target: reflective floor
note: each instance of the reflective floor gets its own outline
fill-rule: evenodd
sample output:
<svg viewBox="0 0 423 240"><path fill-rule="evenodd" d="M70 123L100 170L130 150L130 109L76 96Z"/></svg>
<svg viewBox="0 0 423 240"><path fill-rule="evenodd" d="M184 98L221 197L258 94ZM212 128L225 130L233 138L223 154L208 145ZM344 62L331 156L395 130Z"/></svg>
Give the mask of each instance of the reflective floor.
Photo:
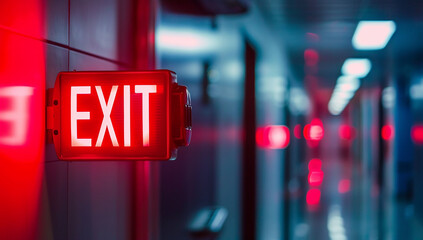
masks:
<svg viewBox="0 0 423 240"><path fill-rule="evenodd" d="M382 187L376 184L377 180L371 170L365 166L360 159L355 159L348 154L352 146L348 143L339 141L337 127L326 127L325 136L321 142L320 157L324 174L322 184L318 187L312 188L321 190L320 198L314 196L317 200L306 201L304 211L290 210L291 215L289 220L293 225L291 230L292 234L291 239L325 239L334 240L357 239L418 239L420 235L413 231L413 219L414 209L410 199L394 197L392 192L387 191ZM299 199L291 199L291 204L300 206Z"/></svg>

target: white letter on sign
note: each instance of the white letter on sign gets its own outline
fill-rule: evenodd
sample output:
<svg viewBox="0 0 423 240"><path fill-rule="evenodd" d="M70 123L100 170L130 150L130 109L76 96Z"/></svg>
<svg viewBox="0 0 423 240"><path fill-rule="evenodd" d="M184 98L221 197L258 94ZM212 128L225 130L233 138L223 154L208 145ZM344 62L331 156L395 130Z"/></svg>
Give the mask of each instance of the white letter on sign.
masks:
<svg viewBox="0 0 423 240"><path fill-rule="evenodd" d="M91 92L91 87L89 86L74 86L76 87L71 87L71 146L91 146L91 139L78 139L77 136L77 120L89 120L90 118L90 112L77 112L77 95L80 94L90 94Z"/></svg>
<svg viewBox="0 0 423 240"><path fill-rule="evenodd" d="M142 120L143 142L143 146L149 146L150 144L149 131L149 95L151 93L156 93L157 91L157 86L155 85L135 85L135 93L142 93Z"/></svg>
<svg viewBox="0 0 423 240"><path fill-rule="evenodd" d="M113 146L119 146L110 117L111 112L117 92L118 86L114 85L112 88L111 93L110 92L108 103L106 104L102 90L100 86L95 86L100 103L102 110L104 115L100 130L96 144L96 147L100 147L102 144L104 137L106 129L106 127L108 131L112 141Z"/></svg>
<svg viewBox="0 0 423 240"><path fill-rule="evenodd" d="M29 109L30 98L33 94L33 88L24 86L14 86L8 87L0 88L0 98L3 97L11 99L11 109L7 111L0 111L0 121L6 121L11 123L10 132L9 136L5 136L0 138L0 144L12 145L16 146L24 144L26 139L26 135L28 130L29 113L30 107ZM0 129L1 133L4 129Z"/></svg>
<svg viewBox="0 0 423 240"><path fill-rule="evenodd" d="M131 137L130 130L131 132L130 125L130 85L124 85L124 146L126 147L130 147L131 145Z"/></svg>

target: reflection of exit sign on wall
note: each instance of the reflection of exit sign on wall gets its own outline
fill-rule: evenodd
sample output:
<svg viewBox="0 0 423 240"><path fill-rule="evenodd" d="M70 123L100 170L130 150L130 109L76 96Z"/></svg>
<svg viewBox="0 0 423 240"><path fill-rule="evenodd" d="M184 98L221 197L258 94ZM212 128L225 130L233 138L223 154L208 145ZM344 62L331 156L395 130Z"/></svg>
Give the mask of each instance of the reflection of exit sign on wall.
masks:
<svg viewBox="0 0 423 240"><path fill-rule="evenodd" d="M61 72L57 77L53 95L52 102L48 108L48 128L52 129L54 142L59 159L68 160L167 160L176 158L176 147L188 145L191 137L191 106L190 97L186 87L177 85L176 76L173 72L166 70L158 70L154 71L130 72Z"/></svg>

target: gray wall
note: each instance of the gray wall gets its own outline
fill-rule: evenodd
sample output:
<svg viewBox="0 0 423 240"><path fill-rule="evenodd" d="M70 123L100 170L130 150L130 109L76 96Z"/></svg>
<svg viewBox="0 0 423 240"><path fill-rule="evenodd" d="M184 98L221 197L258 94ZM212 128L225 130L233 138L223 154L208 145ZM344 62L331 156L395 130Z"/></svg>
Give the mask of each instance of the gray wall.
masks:
<svg viewBox="0 0 423 240"><path fill-rule="evenodd" d="M134 191L136 186L135 179L135 163L128 161L121 162L113 161L87 162L80 161L72 162L59 161L56 156L53 144L47 144L45 155L45 171L42 187L42 202L40 234L40 239L73 239L77 240L90 239L132 239L136 233L133 224L136 217ZM41 40L46 48L46 88L53 88L58 71L124 70L130 70L134 66L135 54L135 26L136 16L135 5L136 1L126 0L48 0L45 5L47 33Z"/></svg>

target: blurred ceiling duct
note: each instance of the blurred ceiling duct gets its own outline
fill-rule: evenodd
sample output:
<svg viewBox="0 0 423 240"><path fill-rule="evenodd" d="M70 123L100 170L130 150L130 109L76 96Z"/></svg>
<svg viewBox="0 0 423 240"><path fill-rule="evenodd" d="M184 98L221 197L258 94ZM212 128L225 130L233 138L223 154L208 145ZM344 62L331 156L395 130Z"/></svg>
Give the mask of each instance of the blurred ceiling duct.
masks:
<svg viewBox="0 0 423 240"><path fill-rule="evenodd" d="M214 1L206 0L180 0L176 1L172 0L163 0L162 2L165 9L171 11L169 12L174 12L187 14L198 15L206 15L211 16L223 14L239 14L247 12L251 3L251 0L212 0Z"/></svg>

